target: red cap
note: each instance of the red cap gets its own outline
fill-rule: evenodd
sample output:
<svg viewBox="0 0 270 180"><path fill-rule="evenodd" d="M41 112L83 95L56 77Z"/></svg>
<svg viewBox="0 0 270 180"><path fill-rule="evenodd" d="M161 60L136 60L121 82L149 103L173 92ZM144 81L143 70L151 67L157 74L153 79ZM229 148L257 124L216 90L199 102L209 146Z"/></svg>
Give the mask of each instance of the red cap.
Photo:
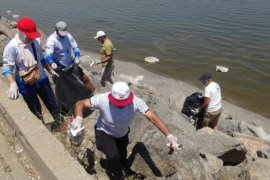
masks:
<svg viewBox="0 0 270 180"><path fill-rule="evenodd" d="M19 19L17 23L17 28L22 32L30 39L32 40L37 38L41 36L39 32L37 31L35 23L31 18L25 17L20 19Z"/></svg>

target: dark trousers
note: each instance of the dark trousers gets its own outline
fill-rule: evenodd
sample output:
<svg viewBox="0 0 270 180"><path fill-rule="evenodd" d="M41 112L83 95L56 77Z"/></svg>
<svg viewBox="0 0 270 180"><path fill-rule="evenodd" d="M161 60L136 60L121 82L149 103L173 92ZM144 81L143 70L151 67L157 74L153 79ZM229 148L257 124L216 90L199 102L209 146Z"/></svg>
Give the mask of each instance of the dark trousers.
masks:
<svg viewBox="0 0 270 180"><path fill-rule="evenodd" d="M33 87L31 88L26 85L26 87L25 87L27 91L26 93L22 93L22 95L31 112L35 115L40 119L42 119L42 114L41 105L38 96L39 96L52 116L53 116L54 120L58 121L62 119L61 118L58 106L57 106L54 94L49 81L48 79L40 86L38 86L34 89Z"/></svg>
<svg viewBox="0 0 270 180"><path fill-rule="evenodd" d="M115 138L107 134L103 131L95 129L96 143L97 149L101 151L105 154L107 158L107 161L106 165L108 169L109 170L116 176L120 177L124 175L123 174L121 166L125 166L127 157L127 147L129 142L128 133L124 136L120 138Z"/></svg>

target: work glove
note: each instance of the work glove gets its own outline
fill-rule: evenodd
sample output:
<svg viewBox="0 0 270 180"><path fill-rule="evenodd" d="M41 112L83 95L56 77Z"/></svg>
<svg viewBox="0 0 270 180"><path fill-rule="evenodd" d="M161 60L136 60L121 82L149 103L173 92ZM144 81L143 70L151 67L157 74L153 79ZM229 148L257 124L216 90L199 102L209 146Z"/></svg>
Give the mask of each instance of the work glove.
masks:
<svg viewBox="0 0 270 180"><path fill-rule="evenodd" d="M201 111L199 110L201 109L197 108L190 111L195 115L199 113Z"/></svg>
<svg viewBox="0 0 270 180"><path fill-rule="evenodd" d="M55 69L52 69L51 68L50 73L52 76L56 76L59 77L59 74L58 73L53 70Z"/></svg>
<svg viewBox="0 0 270 180"><path fill-rule="evenodd" d="M75 58L74 62L75 64L79 64L80 62L79 58Z"/></svg>
<svg viewBox="0 0 270 180"><path fill-rule="evenodd" d="M71 128L75 129L80 128L82 127L83 123L83 118L79 116L76 116L76 118L72 120L71 124Z"/></svg>
<svg viewBox="0 0 270 180"><path fill-rule="evenodd" d="M82 143L84 135L84 127L82 127L83 122L83 118L79 116L75 117L77 118L72 118L70 119L70 123L67 133L68 131L68 136L71 144L76 145L80 145Z"/></svg>
<svg viewBox="0 0 270 180"><path fill-rule="evenodd" d="M51 65L51 68L54 70L58 68L57 64L53 62Z"/></svg>
<svg viewBox="0 0 270 180"><path fill-rule="evenodd" d="M168 136L167 134L167 138L169 142L167 143L167 147L172 148L178 150L180 150L182 148L182 144L178 144L177 141L177 136L176 138L173 134L169 134Z"/></svg>
<svg viewBox="0 0 270 180"><path fill-rule="evenodd" d="M16 100L19 96L18 87L16 83L17 82L14 82L10 83L10 86L8 91L8 95L9 99L14 100Z"/></svg>

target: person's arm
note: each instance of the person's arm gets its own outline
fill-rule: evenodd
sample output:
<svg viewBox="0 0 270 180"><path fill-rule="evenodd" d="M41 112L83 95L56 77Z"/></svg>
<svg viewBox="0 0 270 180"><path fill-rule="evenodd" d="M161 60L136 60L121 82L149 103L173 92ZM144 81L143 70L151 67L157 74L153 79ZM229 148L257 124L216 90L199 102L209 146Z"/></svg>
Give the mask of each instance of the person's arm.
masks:
<svg viewBox="0 0 270 180"><path fill-rule="evenodd" d="M53 57L52 57L54 50L54 41L50 36L47 40L46 45L45 54L45 58L47 62L47 63L51 65L53 62Z"/></svg>
<svg viewBox="0 0 270 180"><path fill-rule="evenodd" d="M209 105L210 99L209 97L204 97L204 101L202 105L199 107L199 111L201 111L207 107Z"/></svg>
<svg viewBox="0 0 270 180"><path fill-rule="evenodd" d="M8 82L10 87L9 88L8 93L9 99L14 100L18 98L19 96L18 87L13 77L13 72L15 64L15 58L16 58L14 54L16 54L16 52L15 48L14 48L8 44L5 48L3 54L3 74L6 78Z"/></svg>
<svg viewBox="0 0 270 180"><path fill-rule="evenodd" d="M153 112L149 110L144 114L147 119L151 122L166 136L168 136L170 133L171 135L171 133L165 124L164 121L161 120L159 116L158 116Z"/></svg>
<svg viewBox="0 0 270 180"><path fill-rule="evenodd" d="M79 62L80 54L80 50L77 43L71 34L67 33L69 34L67 35L69 39L70 43L70 45L74 53L74 58L75 56L74 63L79 64L80 60Z"/></svg>
<svg viewBox="0 0 270 180"><path fill-rule="evenodd" d="M108 62L112 59L112 55L106 55L105 59L101 60L101 64L104 63Z"/></svg>
<svg viewBox="0 0 270 180"><path fill-rule="evenodd" d="M163 120L153 112L149 110L144 114L146 118L156 126L167 138L169 142L167 145L169 148L173 148L179 150L182 148L182 145L179 145L177 141L177 137L176 137L173 135L165 124Z"/></svg>
<svg viewBox="0 0 270 180"><path fill-rule="evenodd" d="M89 108L91 107L91 103L89 99L86 99L78 101L75 105L75 113L76 117L79 116L79 117L83 117L83 111L85 108Z"/></svg>

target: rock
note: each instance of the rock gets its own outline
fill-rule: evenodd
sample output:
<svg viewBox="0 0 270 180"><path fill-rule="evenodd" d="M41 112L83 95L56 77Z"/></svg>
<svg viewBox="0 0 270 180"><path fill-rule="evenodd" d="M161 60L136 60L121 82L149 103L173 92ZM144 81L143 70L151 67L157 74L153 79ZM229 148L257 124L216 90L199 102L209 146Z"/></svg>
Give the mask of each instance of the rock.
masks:
<svg viewBox="0 0 270 180"><path fill-rule="evenodd" d="M124 81L128 83L131 83L137 85L142 85L143 83L144 76L142 75L137 75L136 77L128 76L130 75L120 74L119 76L120 80Z"/></svg>
<svg viewBox="0 0 270 180"><path fill-rule="evenodd" d="M269 159L270 159L270 148L266 149L268 150L261 150L257 151L257 156L262 158Z"/></svg>
<svg viewBox="0 0 270 180"><path fill-rule="evenodd" d="M175 92L169 95L169 101L168 103L171 108L175 111L179 112L180 113L182 109L183 105L183 104L185 97L183 96L180 97L178 92Z"/></svg>
<svg viewBox="0 0 270 180"><path fill-rule="evenodd" d="M224 117L222 114L218 122L218 124L219 130L225 133L230 136L233 136L233 133L238 132L240 131L239 124L239 122L235 120L231 120L224 118Z"/></svg>
<svg viewBox="0 0 270 180"><path fill-rule="evenodd" d="M204 170L205 168L205 172L208 172L206 178L207 179L217 179L219 175L219 171L222 169L223 165L223 161L216 157L208 153L202 154L201 152L200 156L201 156L200 162L201 161L203 165L205 162Z"/></svg>
<svg viewBox="0 0 270 180"><path fill-rule="evenodd" d="M2 58L3 56L3 52L5 47L8 43L10 39L4 35L2 34L0 34L0 66L4 65L3 64Z"/></svg>
<svg viewBox="0 0 270 180"><path fill-rule="evenodd" d="M247 180L243 178L239 178L238 176L241 172L241 165L240 167L236 166L225 166L220 170L219 175L220 176L216 179L221 180Z"/></svg>
<svg viewBox="0 0 270 180"><path fill-rule="evenodd" d="M240 179L261 180L269 180L270 178L270 170L269 172L270 166L270 160L264 159L257 159L257 160L251 163L247 164L242 170L240 174L238 174L238 176Z"/></svg>
<svg viewBox="0 0 270 180"><path fill-rule="evenodd" d="M1 17L0 22L0 34L4 34L6 36L11 39L12 38L13 38L16 33L16 29L14 28L12 28L11 23L11 21L4 19Z"/></svg>
<svg viewBox="0 0 270 180"><path fill-rule="evenodd" d="M229 70L229 68L222 66L217 65L216 67L216 71L219 72L228 72Z"/></svg>
<svg viewBox="0 0 270 180"><path fill-rule="evenodd" d="M260 142L261 141L256 141L244 138L235 138L239 141L242 142L247 150L247 155L245 155L249 158L247 159L254 159L258 158L258 156L257 152L259 151L263 151L267 149L268 148L269 148L268 144Z"/></svg>
<svg viewBox="0 0 270 180"><path fill-rule="evenodd" d="M254 131L253 132L251 127L253 126L251 124L247 122L241 121L239 124L239 132L245 134L250 135L256 137L258 137Z"/></svg>
<svg viewBox="0 0 270 180"><path fill-rule="evenodd" d="M245 160L247 151L243 144L235 139L219 131L216 131L211 129L207 127L199 130L196 133L196 141L201 150L205 151L214 155L219 158L223 161L225 165L235 165L239 164Z"/></svg>
<svg viewBox="0 0 270 180"><path fill-rule="evenodd" d="M138 173L143 173L147 178L154 179L158 177L163 177L171 179L206 179L209 177L216 177L219 170L222 166L223 162L214 156L206 152L204 160L200 155L200 150L194 138L195 128L191 125L178 113L169 109L168 106L164 106L165 101L163 101L158 97L153 98L143 90L144 94L139 94L146 100L151 99L150 109L154 109L159 116L164 119L165 122L173 133L178 137L179 143L183 144L183 148L179 151L175 151L171 154L168 154L169 150L166 146L166 139L158 129L141 115L136 116L130 128L131 130L129 135L131 143L128 148L129 155L129 162L131 169Z"/></svg>
<svg viewBox="0 0 270 180"><path fill-rule="evenodd" d="M247 124L247 126L251 132L252 132L258 137L264 140L270 141L270 135L265 132L262 127L255 126L250 124Z"/></svg>

